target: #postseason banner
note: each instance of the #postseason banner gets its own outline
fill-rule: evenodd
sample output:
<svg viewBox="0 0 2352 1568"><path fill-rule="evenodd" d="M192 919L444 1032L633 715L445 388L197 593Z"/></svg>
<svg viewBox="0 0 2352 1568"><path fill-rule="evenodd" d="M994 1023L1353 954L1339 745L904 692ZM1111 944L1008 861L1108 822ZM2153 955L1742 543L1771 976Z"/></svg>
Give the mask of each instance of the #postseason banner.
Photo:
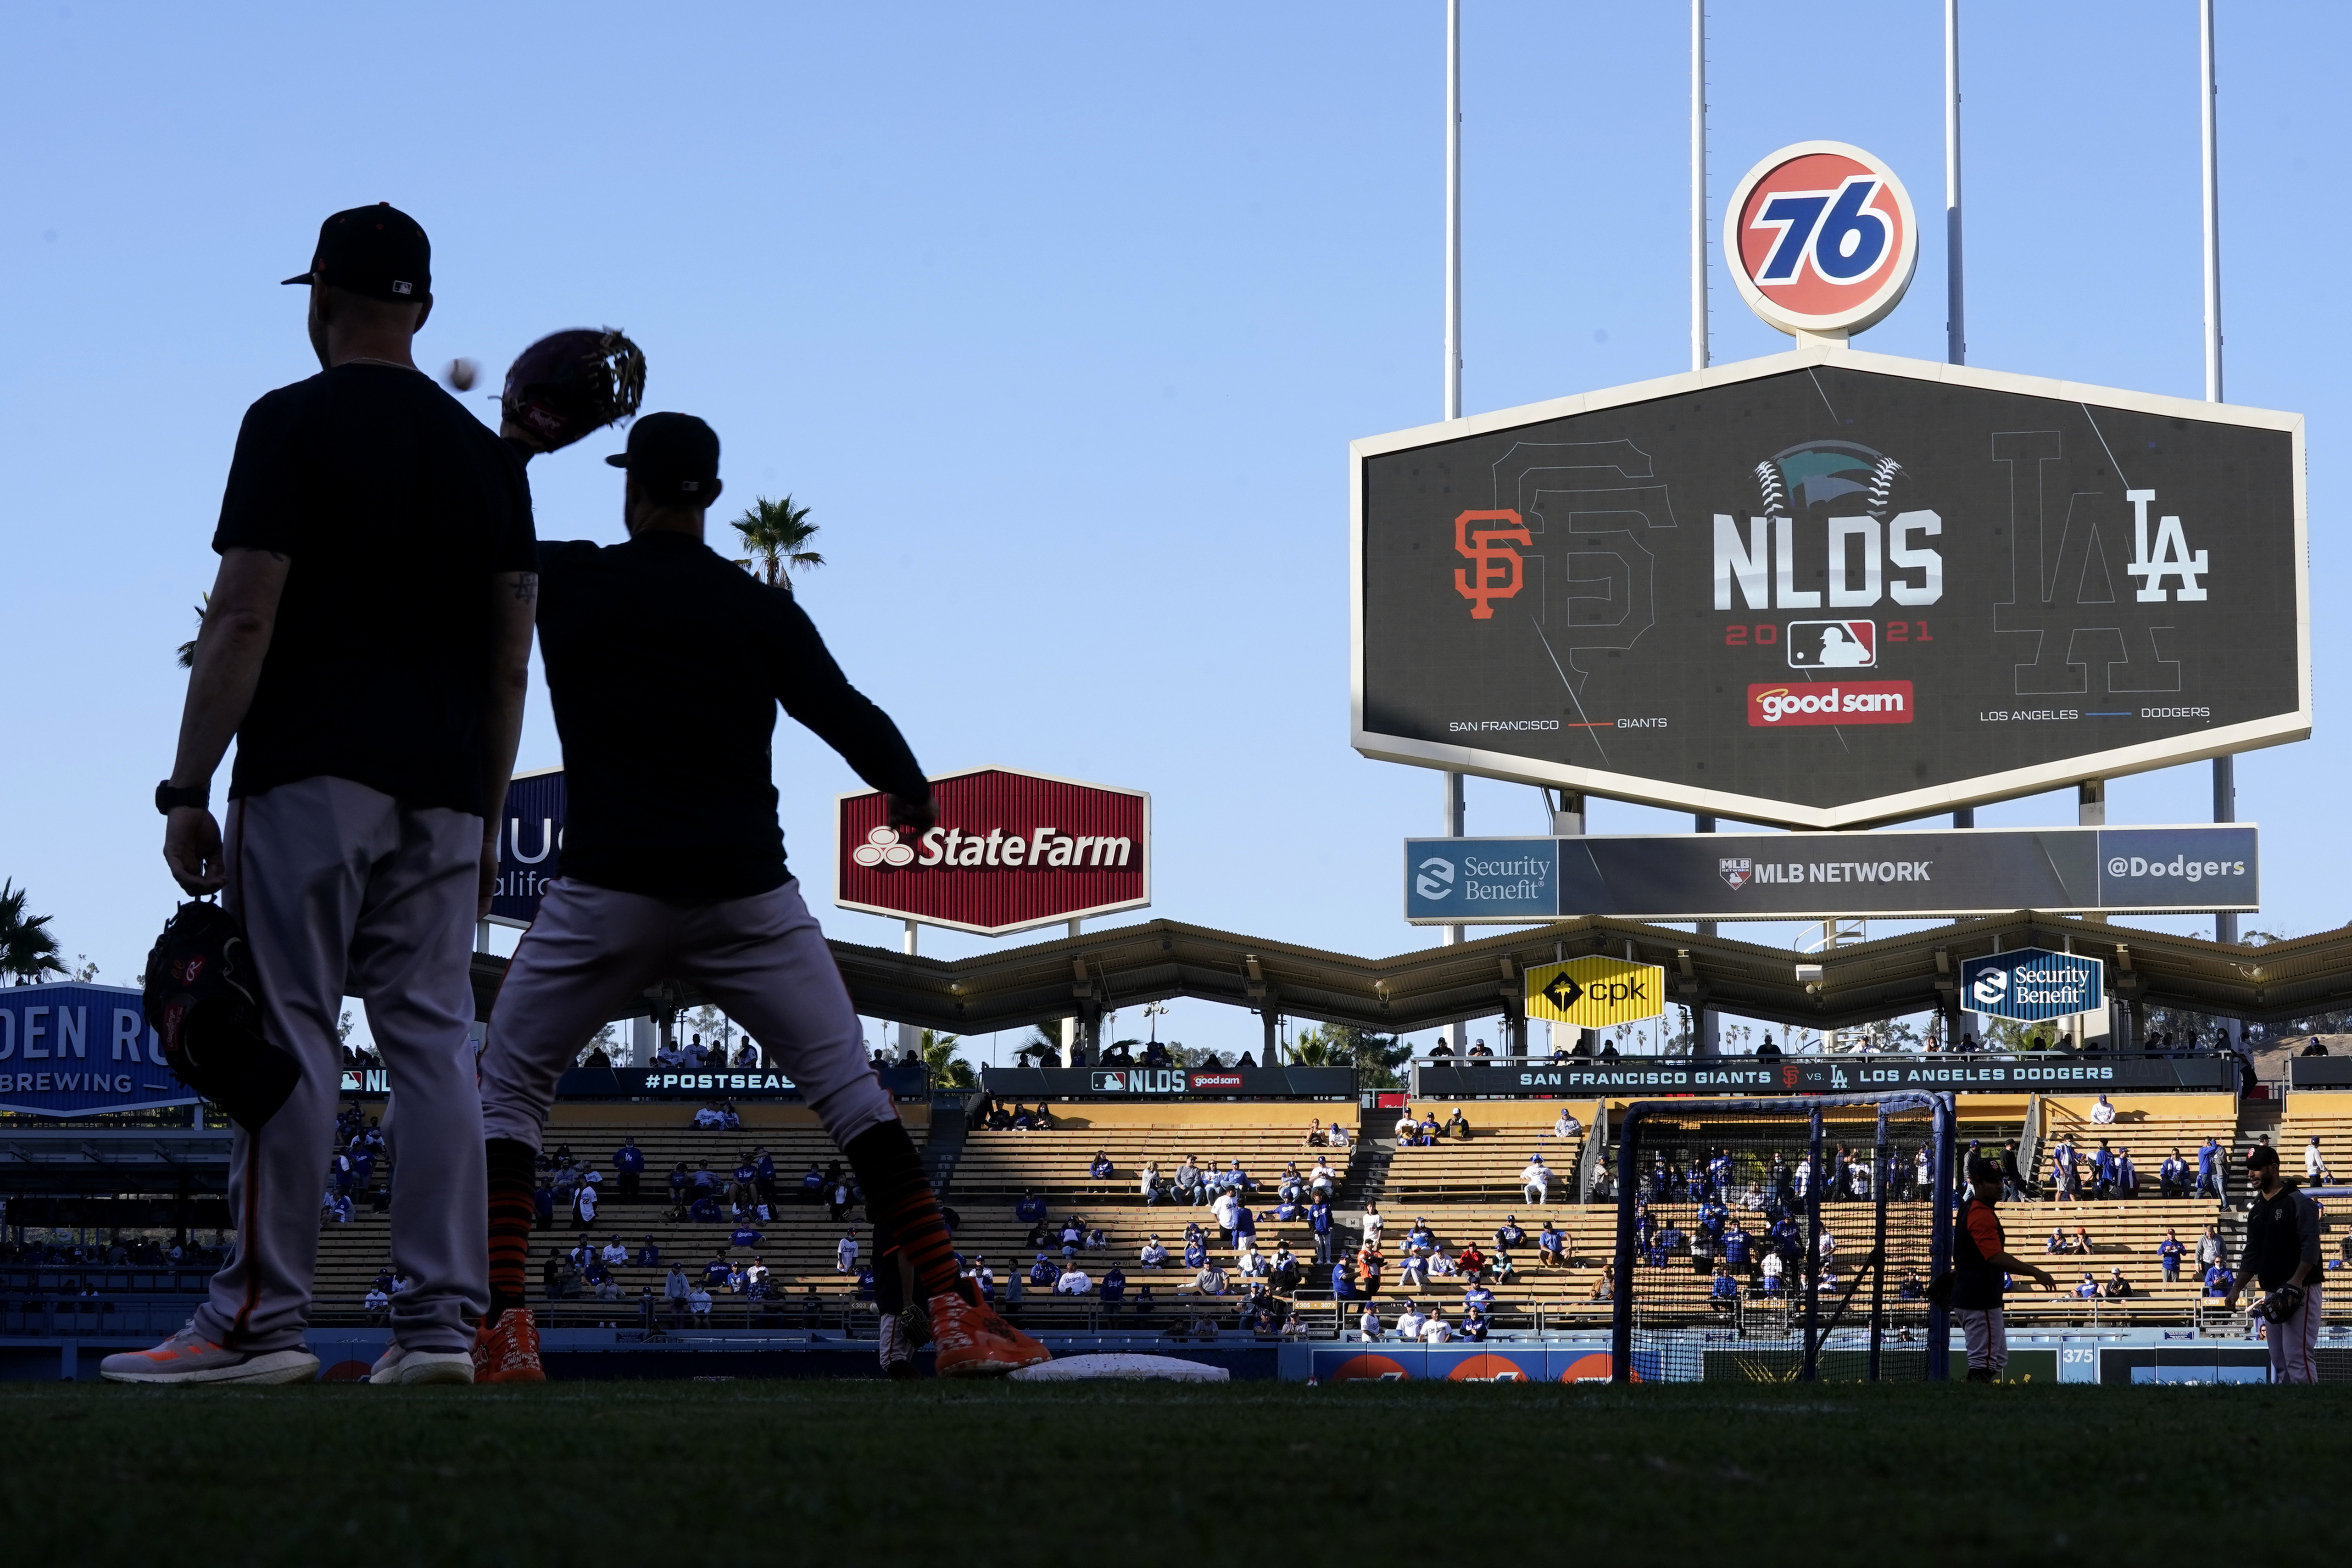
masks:
<svg viewBox="0 0 2352 1568"><path fill-rule="evenodd" d="M1791 353L1354 443L1354 744L1365 754L1795 827L1858 826L2306 736L2310 719L2302 418L1836 349Z"/></svg>
<svg viewBox="0 0 2352 1568"><path fill-rule="evenodd" d="M1591 915L1648 920L1820 919L1831 916L1952 917L2021 910L2148 913L2252 910L2259 907L2259 828L2253 824L2210 826L1405 840L1405 919L1422 924L1526 923Z"/></svg>

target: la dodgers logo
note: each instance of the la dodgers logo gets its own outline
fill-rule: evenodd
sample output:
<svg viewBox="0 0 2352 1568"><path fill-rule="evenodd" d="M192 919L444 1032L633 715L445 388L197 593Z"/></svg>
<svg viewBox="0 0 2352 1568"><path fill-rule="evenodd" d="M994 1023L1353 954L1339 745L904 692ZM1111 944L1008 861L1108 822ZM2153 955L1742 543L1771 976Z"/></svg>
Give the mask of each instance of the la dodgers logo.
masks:
<svg viewBox="0 0 2352 1568"><path fill-rule="evenodd" d="M1907 194L1888 167L1866 151L1840 142L1807 142L1782 148L1755 165L1734 191L1724 225L1727 261L1746 302L1767 322L1786 332L1841 333L1863 331L1890 312L1909 285L1917 259L1917 225Z"/></svg>

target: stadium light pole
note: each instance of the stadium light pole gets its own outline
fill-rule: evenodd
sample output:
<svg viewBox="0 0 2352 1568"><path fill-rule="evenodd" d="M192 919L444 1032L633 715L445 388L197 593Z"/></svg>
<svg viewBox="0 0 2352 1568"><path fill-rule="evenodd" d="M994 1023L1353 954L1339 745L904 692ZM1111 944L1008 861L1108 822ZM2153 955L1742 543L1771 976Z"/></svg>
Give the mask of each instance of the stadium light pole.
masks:
<svg viewBox="0 0 2352 1568"><path fill-rule="evenodd" d="M2206 401L2224 402L2223 385L2218 165L2218 88L2216 79L2214 0L2200 0L2203 323ZM2225 754L2212 760L2213 820L2218 823L2234 822L2234 757ZM2216 911L2216 939L2232 944L2240 939L2235 913Z"/></svg>
<svg viewBox="0 0 2352 1568"><path fill-rule="evenodd" d="M1706 370L1711 363L1711 329L1707 291L1706 87L1706 0L1691 0L1690 171L1691 369L1695 372ZM1694 1055L1709 1058L1719 1054L1719 1016L1703 1004L1695 1010ZM1717 817L1708 814L1694 815L1694 832L1706 834L1717 831ZM1717 921L1696 921L1697 934L1710 936L1717 934Z"/></svg>
<svg viewBox="0 0 2352 1568"><path fill-rule="evenodd" d="M1446 0L1445 180L1443 417L1449 422L1461 416L1461 174L1460 0ZM1444 775L1444 837L1459 837L1465 834L1465 774L1448 770ZM1456 1022L1450 1030L1457 1058L1467 1047L1467 1023ZM1466 926L1443 927L1443 945L1460 945L1466 940Z"/></svg>
<svg viewBox="0 0 2352 1568"><path fill-rule="evenodd" d="M1965 306L1961 184L1958 0L1945 0L1945 171L1947 210L1948 281L1948 363L1966 363ZM1951 816L1954 828L1973 828L1976 821L1973 806L1958 808Z"/></svg>

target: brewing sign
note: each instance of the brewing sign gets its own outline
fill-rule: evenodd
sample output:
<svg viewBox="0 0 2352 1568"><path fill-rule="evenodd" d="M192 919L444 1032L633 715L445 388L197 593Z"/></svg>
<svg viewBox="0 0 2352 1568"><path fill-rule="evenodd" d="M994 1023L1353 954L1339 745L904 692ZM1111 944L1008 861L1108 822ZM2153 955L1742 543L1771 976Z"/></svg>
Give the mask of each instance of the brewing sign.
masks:
<svg viewBox="0 0 2352 1568"><path fill-rule="evenodd" d="M1087 784L999 766L931 778L940 816L936 826L917 834L890 825L884 795L871 791L843 795L837 799L836 902L840 907L995 935L1067 920L1146 907L1150 901L1150 796L1142 791Z"/></svg>
<svg viewBox="0 0 2352 1568"><path fill-rule="evenodd" d="M1809 344L1783 355L1357 441L1353 444L1353 742L1363 754L1793 827L1841 828L1894 820L2296 739L2310 731L2303 418Z"/></svg>

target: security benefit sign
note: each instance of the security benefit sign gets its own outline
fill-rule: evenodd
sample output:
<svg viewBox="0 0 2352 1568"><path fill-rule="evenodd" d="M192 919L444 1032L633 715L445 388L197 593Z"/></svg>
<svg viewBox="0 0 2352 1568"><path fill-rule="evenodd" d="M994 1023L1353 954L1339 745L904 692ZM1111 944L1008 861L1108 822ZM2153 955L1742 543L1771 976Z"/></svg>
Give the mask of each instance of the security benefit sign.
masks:
<svg viewBox="0 0 2352 1568"><path fill-rule="evenodd" d="M2103 962L2095 958L2032 948L1963 961L1960 980L1963 1008L1999 1018L2025 1022L2042 1021L2096 1011L2105 1006Z"/></svg>
<svg viewBox="0 0 2352 1568"><path fill-rule="evenodd" d="M1518 839L1412 839L1405 844L1405 915L1422 924L1522 923L1592 915L1654 921L1959 916L2011 911L2162 913L2256 910L2260 904L2259 828L2252 825L1585 837Z"/></svg>
<svg viewBox="0 0 2352 1568"><path fill-rule="evenodd" d="M1847 828L2305 737L2311 725L2302 417L1809 345L1785 354L1353 443L1353 743L1363 754L1793 827Z"/></svg>
<svg viewBox="0 0 2352 1568"><path fill-rule="evenodd" d="M509 785L499 841L499 866L489 920L495 923L519 928L528 927L535 917L546 888L560 873L561 851L566 817L566 792L564 770L557 768L516 774Z"/></svg>
<svg viewBox="0 0 2352 1568"><path fill-rule="evenodd" d="M0 1111L50 1117L77 1117L109 1111L197 1103L198 1098L169 1072L157 1034L148 1026L138 990L76 983L0 988Z"/></svg>
<svg viewBox="0 0 2352 1568"><path fill-rule="evenodd" d="M940 813L938 825L920 834L904 832L889 824L887 799L876 791L837 796L836 901L842 908L908 918L961 930L995 935L1073 919L1146 907L1150 903L1150 804L1148 793L992 766L930 779Z"/></svg>
<svg viewBox="0 0 2352 1568"><path fill-rule="evenodd" d="M1664 978L1662 967L1597 955L1587 955L1561 963L1530 967L1524 972L1527 1016L1592 1028L1603 1028L1658 1016L1664 1011Z"/></svg>

